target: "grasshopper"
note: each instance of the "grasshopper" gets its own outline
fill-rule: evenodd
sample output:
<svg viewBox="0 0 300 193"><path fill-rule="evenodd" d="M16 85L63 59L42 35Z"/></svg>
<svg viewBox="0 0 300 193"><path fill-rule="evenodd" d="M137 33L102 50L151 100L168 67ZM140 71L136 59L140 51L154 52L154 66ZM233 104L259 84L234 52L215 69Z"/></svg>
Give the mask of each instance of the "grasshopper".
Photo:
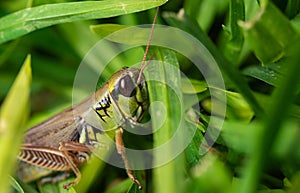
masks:
<svg viewBox="0 0 300 193"><path fill-rule="evenodd" d="M143 59L141 64L141 68L124 68L113 74L106 84L105 84L91 96L82 102L68 109L29 129L25 134L25 139L18 157L20 161L18 174L21 179L26 182L32 181L55 171L64 171L66 172L73 171L76 176L74 181L64 185L65 189L80 182L81 174L79 168L88 158L92 150L102 141L98 141L97 135L107 135L114 136L116 145L117 151L122 157L128 175L131 180L138 185L139 189L142 189L142 185L134 175L127 158L122 137L123 131L126 124L134 125L138 124L149 105L147 86L143 72L146 65L145 63L153 32L158 12L157 8ZM100 125L100 128L94 126L87 121L91 116L95 118ZM56 178L51 181L59 181L61 178Z"/></svg>

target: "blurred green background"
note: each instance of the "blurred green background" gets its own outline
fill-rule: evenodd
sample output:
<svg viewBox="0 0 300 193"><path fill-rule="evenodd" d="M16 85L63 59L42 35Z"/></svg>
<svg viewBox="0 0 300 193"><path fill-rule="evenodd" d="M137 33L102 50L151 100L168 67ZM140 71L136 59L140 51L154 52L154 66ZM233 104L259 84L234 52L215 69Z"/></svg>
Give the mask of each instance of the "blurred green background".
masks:
<svg viewBox="0 0 300 193"><path fill-rule="evenodd" d="M227 110L225 123L215 144L204 156L198 153L204 147L199 145L205 133L208 120L212 116L218 117L217 114L210 115L211 101L204 82L189 60L177 53L160 50L158 56L179 65L181 70L192 79L199 99L196 103L201 105L201 111L193 109L193 104L187 107L192 113L192 124L197 124L199 129L187 149L175 162L157 169L136 172L144 179L145 189L140 192L244 192L297 193L300 189L300 107L300 77L300 41L299 37L300 27L300 0L202 0L138 1L134 0L122 1L126 6L128 14L124 14L120 1L103 1L103 7L98 7L92 2L78 1L74 2L61 0L54 1L36 0L26 1L14 0L1 2L0 11L0 86L1 113L0 118L0 176L9 174L13 176L15 165L14 157L17 152L23 131L31 125L38 123L72 104L72 90L75 73L81 61L90 48L105 35L118 29L117 25L109 27L101 24L115 24L129 26L152 23L155 12L154 7L161 5L157 23L176 27L189 33L195 37L209 50L216 61L224 77L226 90L219 91L227 96ZM65 191L61 187L63 183L40 186L35 183L25 184L15 178L9 178L10 183L0 183L0 189L7 193L10 186L14 186L13 192L138 192L126 175L125 171L93 160L91 164L84 169L83 176L94 177L93 181L88 178L74 188ZM107 81L113 72L121 68L141 61L144 52L141 47L122 54L109 65L98 82ZM7 131L6 123L11 124L16 133ZM187 90L182 82L183 97L188 97ZM15 80L23 64L27 66L19 75L19 81ZM14 81L16 90L8 95ZM30 85L30 63L32 72L32 80ZM149 94L155 97L155 87ZM23 63L30 53L31 59ZM154 136L154 143L159 144L158 139ZM16 145L10 146L13 141Z"/></svg>

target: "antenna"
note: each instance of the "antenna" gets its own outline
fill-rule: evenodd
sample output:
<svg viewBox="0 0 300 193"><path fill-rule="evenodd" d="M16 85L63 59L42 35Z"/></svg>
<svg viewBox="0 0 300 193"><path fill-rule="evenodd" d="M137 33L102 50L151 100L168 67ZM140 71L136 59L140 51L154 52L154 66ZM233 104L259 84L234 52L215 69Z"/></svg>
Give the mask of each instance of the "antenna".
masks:
<svg viewBox="0 0 300 193"><path fill-rule="evenodd" d="M153 21L150 34L148 39L145 51L141 65L140 71L139 74L137 81L137 85L138 84L140 83L143 71L145 68L149 63L145 64L145 63L147 56L150 45L153 35L155 25L158 14L159 8L158 6L156 9L156 11Z"/></svg>

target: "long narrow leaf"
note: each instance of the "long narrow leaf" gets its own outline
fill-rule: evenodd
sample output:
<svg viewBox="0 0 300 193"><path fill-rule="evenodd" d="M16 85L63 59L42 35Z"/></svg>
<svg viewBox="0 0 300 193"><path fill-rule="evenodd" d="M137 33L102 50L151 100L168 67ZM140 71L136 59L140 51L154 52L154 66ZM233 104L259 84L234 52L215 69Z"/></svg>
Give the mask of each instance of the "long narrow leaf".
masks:
<svg viewBox="0 0 300 193"><path fill-rule="evenodd" d="M166 64L160 63L156 65L149 64L149 70L147 73L152 79L161 80L161 82L155 81L149 82L149 95L151 102L159 101L159 103L165 107L165 116L163 116L161 106L157 103L151 106L151 116L153 129L158 129L158 131L154 133L154 148L159 148L170 140L174 140L173 136L179 129L180 121L181 111L180 98L183 98L180 94L180 75L176 56L173 52L166 50L160 50L155 56ZM176 150L176 145L172 146L169 146L163 150L164 154L162 155L162 151L154 151L154 164L159 167L154 169L154 186L155 192L176 192L182 187L183 175L183 168L184 164L182 157L180 156L170 160L164 166L159 166L162 159L172 157L172 155ZM163 120L163 125L159 129L159 125ZM181 143L180 141L176 141L177 145ZM174 89L178 89L178 91L174 91Z"/></svg>
<svg viewBox="0 0 300 193"><path fill-rule="evenodd" d="M30 8L24 9L6 16L0 19L0 43L8 41L29 33L38 29L62 23L78 21L83 20L104 18L127 14L144 10L159 6L166 2L168 0L160 0L156 1L150 0L129 0L125 1L111 0L105 1L95 1L79 2L63 3L42 5L37 7Z"/></svg>
<svg viewBox="0 0 300 193"><path fill-rule="evenodd" d="M10 91L1 107L0 116L0 175L3 177L0 181L0 186L1 192L9 192L9 179L8 175L13 174L14 165L16 162L16 158L21 141L24 129L23 128L25 122L28 115L28 103L30 91L31 76L30 57L29 55L25 62Z"/></svg>

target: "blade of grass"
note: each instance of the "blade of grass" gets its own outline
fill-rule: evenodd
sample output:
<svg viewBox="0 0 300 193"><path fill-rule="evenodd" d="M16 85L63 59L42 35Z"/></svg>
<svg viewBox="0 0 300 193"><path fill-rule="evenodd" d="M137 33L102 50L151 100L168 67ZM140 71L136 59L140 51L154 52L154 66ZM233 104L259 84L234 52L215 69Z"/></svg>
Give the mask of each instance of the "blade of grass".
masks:
<svg viewBox="0 0 300 193"><path fill-rule="evenodd" d="M82 193L83 193L87 192L90 187L93 183L97 183L94 181L96 180L98 175L100 174L103 169L105 165L105 164L103 161L96 157L94 157L90 162L89 164L85 165L85 166L82 170L82 178L80 182L75 188L76 191ZM108 152L106 156L110 155L108 154Z"/></svg>
<svg viewBox="0 0 300 193"><path fill-rule="evenodd" d="M13 178L11 178L11 184L18 193L25 193L25 192L22 188L20 184Z"/></svg>
<svg viewBox="0 0 300 193"><path fill-rule="evenodd" d="M244 42L244 37L242 32L239 26L238 25L238 21L242 20L243 22L245 19L245 9L244 0L231 0L230 3L230 9L229 14L230 14L229 18L230 36L228 41L225 45L224 54L227 59L232 63L236 65L241 61L239 59L242 57L240 56Z"/></svg>
<svg viewBox="0 0 300 193"><path fill-rule="evenodd" d="M36 30L46 27L62 23L78 21L83 20L104 18L127 14L144 10L159 6L165 3L168 0L160 0L156 1L150 0L127 0L126 2L122 2L117 0L108 0L106 1L97 1L75 2L68 3L48 4L35 7L31 8L24 9L1 18L0 19L0 43L2 43L16 38Z"/></svg>
<svg viewBox="0 0 300 193"><path fill-rule="evenodd" d="M30 192L31 193L39 193L29 185L23 182L19 179L11 178L11 184L13 188L14 186L15 191L19 192L20 193L22 192L26 193Z"/></svg>
<svg viewBox="0 0 300 193"><path fill-rule="evenodd" d="M152 77L156 80L160 80L163 82L150 81L148 85L150 102L159 101L163 103L166 111L166 119L162 127L154 133L154 147L158 147L171 139L178 128L179 122L178 117L182 116L182 110L177 97L181 98L183 96L179 96L173 93L168 86L172 86L172 89L177 88L180 94L180 77L178 64L175 53L171 52L171 51L159 49L159 51L155 53L155 57L169 65L164 65L161 63L157 65L149 65L146 73L145 71L146 76ZM153 174L154 186L153 184L154 192L158 193L163 192L177 192L182 189L182 184L184 177L183 170L184 164L182 156L178 156L164 165L154 169ZM158 125L162 122L161 117L155 114L160 110L155 106L150 106L152 125L153 128L157 129ZM169 146L164 155L154 153L154 165L163 157L168 157L177 150L175 148ZM177 143L181 143L179 140Z"/></svg>
<svg viewBox="0 0 300 193"><path fill-rule="evenodd" d="M279 79L283 77L285 73L283 73L281 69L281 71L278 71L272 67L275 67L279 64L278 63L274 64L271 64L266 66L256 65L251 66L247 67L243 70L243 74L247 75L252 77L263 81L271 85L276 86ZM284 66L280 65L282 67Z"/></svg>
<svg viewBox="0 0 300 193"><path fill-rule="evenodd" d="M288 1L285 11L286 14L290 19L294 17L299 13L300 9L300 1L298 0L288 0Z"/></svg>
<svg viewBox="0 0 300 193"><path fill-rule="evenodd" d="M91 25L90 27L91 31L101 38L103 38L114 32L125 28L129 26L117 24L101 24L99 25Z"/></svg>
<svg viewBox="0 0 300 193"><path fill-rule="evenodd" d="M198 1L184 1L184 8L187 13L190 17L195 18L203 31L208 32L212 26L215 18L219 15L223 14L227 8L229 0L221 0L223 1L215 0L200 0Z"/></svg>
<svg viewBox="0 0 300 193"><path fill-rule="evenodd" d="M24 63L22 68L7 96L1 107L0 116L0 175L3 177L0 181L0 186L1 192L10 192L9 179L8 175L12 174L16 163L16 158L22 138L24 130L24 125L26 121L28 114L28 105L30 90L31 77L30 56L28 56Z"/></svg>
<svg viewBox="0 0 300 193"><path fill-rule="evenodd" d="M19 41L17 40L15 41L14 41L6 45L5 49L3 51L0 55L0 67L5 66L5 62L9 59L10 56L11 58L11 54L15 51L15 49L18 45Z"/></svg>
<svg viewBox="0 0 300 193"><path fill-rule="evenodd" d="M127 179L123 181L111 188L105 191L105 193L123 193L127 191L128 190L128 186L129 188L132 184L132 181L129 179Z"/></svg>

